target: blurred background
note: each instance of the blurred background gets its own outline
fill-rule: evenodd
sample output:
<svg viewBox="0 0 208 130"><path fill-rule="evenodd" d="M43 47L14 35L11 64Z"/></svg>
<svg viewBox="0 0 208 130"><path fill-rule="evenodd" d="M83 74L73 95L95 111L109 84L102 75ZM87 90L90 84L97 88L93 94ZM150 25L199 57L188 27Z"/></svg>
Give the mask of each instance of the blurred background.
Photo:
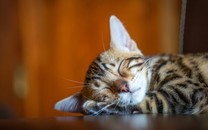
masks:
<svg viewBox="0 0 208 130"><path fill-rule="evenodd" d="M84 81L85 73L91 61L101 52L105 49L109 48L109 17L114 14L122 21L132 37L138 44L139 47L145 55L151 55L159 53L178 53L179 49L179 29L181 5L181 0L90 0L0 0L0 118L36 117L43 117L69 115L68 113L59 112L53 109L55 102L80 90L82 86L78 83L72 82L71 80L82 82Z"/></svg>

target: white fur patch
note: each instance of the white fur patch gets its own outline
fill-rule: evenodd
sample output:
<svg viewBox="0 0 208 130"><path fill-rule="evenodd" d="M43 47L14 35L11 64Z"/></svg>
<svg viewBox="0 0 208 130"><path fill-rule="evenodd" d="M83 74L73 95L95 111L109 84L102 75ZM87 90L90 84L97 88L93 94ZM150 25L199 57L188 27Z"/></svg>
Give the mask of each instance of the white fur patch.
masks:
<svg viewBox="0 0 208 130"><path fill-rule="evenodd" d="M132 81L128 82L129 86L129 88L130 92L126 93L121 93L119 94L121 103L124 104L130 104L134 105L140 103L144 98L147 90L148 84L148 80L146 75L146 71L144 68L143 70L137 73L135 79L136 77L135 81Z"/></svg>

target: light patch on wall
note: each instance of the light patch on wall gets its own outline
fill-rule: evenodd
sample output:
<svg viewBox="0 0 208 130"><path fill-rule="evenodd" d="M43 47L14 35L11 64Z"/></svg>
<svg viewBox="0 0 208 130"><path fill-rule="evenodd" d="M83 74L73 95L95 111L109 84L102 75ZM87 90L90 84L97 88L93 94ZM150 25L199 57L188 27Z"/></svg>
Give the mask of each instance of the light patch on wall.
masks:
<svg viewBox="0 0 208 130"><path fill-rule="evenodd" d="M25 99L27 95L28 90L27 81L27 77L26 70L23 65L17 65L14 72L14 92L17 97L21 99Z"/></svg>

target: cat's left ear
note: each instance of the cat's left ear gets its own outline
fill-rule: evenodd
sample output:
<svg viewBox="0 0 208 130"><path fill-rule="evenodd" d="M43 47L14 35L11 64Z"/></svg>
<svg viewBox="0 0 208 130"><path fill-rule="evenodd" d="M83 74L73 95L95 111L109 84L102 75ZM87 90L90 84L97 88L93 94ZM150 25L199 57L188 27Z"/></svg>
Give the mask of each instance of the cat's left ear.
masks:
<svg viewBox="0 0 208 130"><path fill-rule="evenodd" d="M73 95L61 100L56 103L54 108L57 110L67 112L79 112L79 113L83 112L82 105L83 105L82 96L80 93L80 92Z"/></svg>
<svg viewBox="0 0 208 130"><path fill-rule="evenodd" d="M133 39L132 40L129 34L119 19L115 16L111 16L110 19L110 29L111 41L110 46L111 48L115 48L120 50L133 51L139 51L140 53L142 52L138 49L137 45Z"/></svg>

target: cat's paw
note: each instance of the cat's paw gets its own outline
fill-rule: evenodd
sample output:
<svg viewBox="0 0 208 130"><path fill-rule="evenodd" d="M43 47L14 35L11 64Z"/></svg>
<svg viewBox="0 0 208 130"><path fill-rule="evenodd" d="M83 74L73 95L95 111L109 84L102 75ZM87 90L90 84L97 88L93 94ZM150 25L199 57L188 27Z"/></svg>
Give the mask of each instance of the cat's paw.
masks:
<svg viewBox="0 0 208 130"><path fill-rule="evenodd" d="M92 100L90 100L86 101L83 105L83 108L84 114L89 114L87 115L93 114L91 115L96 114L97 114L101 112L102 111L102 107L103 109L107 104L103 102L96 102Z"/></svg>
<svg viewBox="0 0 208 130"><path fill-rule="evenodd" d="M110 104L103 102L96 102L92 100L89 100L85 102L83 106L84 114L93 115L113 115L118 114L116 115L132 114L132 110L131 107L120 107L115 104Z"/></svg>

